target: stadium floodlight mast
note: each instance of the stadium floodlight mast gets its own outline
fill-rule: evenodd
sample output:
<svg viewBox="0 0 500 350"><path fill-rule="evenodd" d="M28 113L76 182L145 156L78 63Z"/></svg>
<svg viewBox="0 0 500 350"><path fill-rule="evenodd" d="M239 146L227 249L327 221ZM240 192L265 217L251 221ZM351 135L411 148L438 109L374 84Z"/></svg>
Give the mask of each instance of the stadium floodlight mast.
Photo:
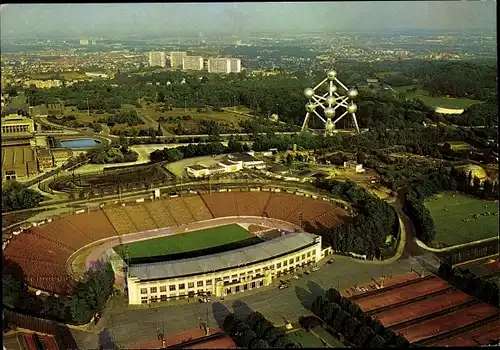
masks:
<svg viewBox="0 0 500 350"><path fill-rule="evenodd" d="M337 77L337 72L334 70L329 70L326 78L313 88L306 88L303 93L310 101L305 105L306 111L306 115L302 127L302 131L307 130L308 122L313 113L324 123L325 129L325 135L330 136L335 132L335 124L339 122L345 115L350 114L355 124L356 129L359 134L359 129L355 113L357 110L357 105L352 101L357 97L358 93L357 89L353 88L347 88ZM339 117L334 120L331 119L335 116L336 112L339 107L343 107L345 110ZM317 90L326 85L327 92L322 95L317 94ZM344 94L339 93L337 87L336 83L344 90ZM324 117L316 111L318 107L322 108Z"/></svg>

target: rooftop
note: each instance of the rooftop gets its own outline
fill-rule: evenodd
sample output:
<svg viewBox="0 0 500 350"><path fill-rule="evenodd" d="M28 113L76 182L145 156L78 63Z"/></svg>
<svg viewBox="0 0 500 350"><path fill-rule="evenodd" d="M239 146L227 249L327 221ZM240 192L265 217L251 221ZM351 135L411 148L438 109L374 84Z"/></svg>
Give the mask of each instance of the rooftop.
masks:
<svg viewBox="0 0 500 350"><path fill-rule="evenodd" d="M225 166L230 166L235 165L235 162L234 162L230 160L221 160L223 161L219 161L218 164L221 164Z"/></svg>
<svg viewBox="0 0 500 350"><path fill-rule="evenodd" d="M250 246L233 250L226 252L174 261L142 264L130 267L130 276L135 277L141 280L148 280L179 277L198 274L203 271L208 272L218 271L254 263L270 259L304 247L313 244L318 236L304 232L299 232L295 233L288 233L277 238Z"/></svg>
<svg viewBox="0 0 500 350"><path fill-rule="evenodd" d="M189 168L196 171L198 170L202 170L207 169L207 167L203 165L193 164L195 165L189 165L188 168Z"/></svg>
<svg viewBox="0 0 500 350"><path fill-rule="evenodd" d="M11 166L18 165L26 164L26 162L35 160L35 155L33 150L31 147L15 146L10 147L2 147L2 168Z"/></svg>
<svg viewBox="0 0 500 350"><path fill-rule="evenodd" d="M246 153L236 153L230 155L231 158L237 161L250 162L260 161L258 159L251 155Z"/></svg>

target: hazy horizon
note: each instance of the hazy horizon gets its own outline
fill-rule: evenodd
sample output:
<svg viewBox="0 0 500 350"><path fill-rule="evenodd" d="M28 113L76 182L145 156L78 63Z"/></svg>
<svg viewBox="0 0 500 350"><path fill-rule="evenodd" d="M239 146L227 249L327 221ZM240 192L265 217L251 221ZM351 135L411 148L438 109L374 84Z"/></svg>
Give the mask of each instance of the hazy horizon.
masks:
<svg viewBox="0 0 500 350"><path fill-rule="evenodd" d="M406 29L442 31L496 30L496 0L485 1L416 1L328 2L238 3L191 3L147 4L137 3L115 4L13 4L1 5L0 16L0 35L4 37L21 36L28 37L63 36L70 37L136 35L174 35L202 33L206 35L225 33L244 36L252 32L279 32L285 34L315 32L347 32L375 30L402 30Z"/></svg>

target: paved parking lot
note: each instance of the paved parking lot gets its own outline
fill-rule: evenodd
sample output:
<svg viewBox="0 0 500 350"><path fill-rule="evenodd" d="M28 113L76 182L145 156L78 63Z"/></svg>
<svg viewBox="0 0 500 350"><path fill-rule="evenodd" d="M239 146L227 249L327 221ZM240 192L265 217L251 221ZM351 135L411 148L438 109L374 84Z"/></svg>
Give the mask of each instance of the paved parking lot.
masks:
<svg viewBox="0 0 500 350"><path fill-rule="evenodd" d="M343 290L351 287L356 283L370 282L372 278L378 280L383 274L387 276L402 274L408 272L413 268L420 269L420 264L415 259L411 258L384 265L378 265L362 264L354 260L338 259L335 263L322 266L320 270L307 275L303 275L299 280L295 280L288 276L290 287L283 290L278 289L278 280L273 286L269 286L253 292L230 296L223 300L212 299L212 303L202 304L195 301L178 301L168 302L156 308L150 308L142 306L129 307L123 297L112 301L105 312L101 321L93 330L94 334L84 333L75 334L75 339L82 348L94 348L98 346L98 339L97 332L106 333L118 347L125 347L157 338L158 323L166 334L173 334L199 327L199 318L208 319L211 328L220 326L225 316L230 312L234 312L244 317L252 311L259 311L277 326L284 324L285 320L294 321L300 316L310 314L309 307L316 296L321 294L327 289L332 286Z"/></svg>

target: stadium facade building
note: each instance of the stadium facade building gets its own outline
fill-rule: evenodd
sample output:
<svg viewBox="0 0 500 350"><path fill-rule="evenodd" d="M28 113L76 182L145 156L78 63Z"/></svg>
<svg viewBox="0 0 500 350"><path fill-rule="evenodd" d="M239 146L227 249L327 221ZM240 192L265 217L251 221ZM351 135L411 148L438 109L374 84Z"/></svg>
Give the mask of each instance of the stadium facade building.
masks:
<svg viewBox="0 0 500 350"><path fill-rule="evenodd" d="M297 268L316 263L324 257L328 248L323 251L321 237L304 232L285 233L276 238L250 246L221 253L180 260L133 265L129 267L127 280L128 296L130 305L142 304L203 295L222 297L270 285L274 280L284 274L293 272Z"/></svg>

